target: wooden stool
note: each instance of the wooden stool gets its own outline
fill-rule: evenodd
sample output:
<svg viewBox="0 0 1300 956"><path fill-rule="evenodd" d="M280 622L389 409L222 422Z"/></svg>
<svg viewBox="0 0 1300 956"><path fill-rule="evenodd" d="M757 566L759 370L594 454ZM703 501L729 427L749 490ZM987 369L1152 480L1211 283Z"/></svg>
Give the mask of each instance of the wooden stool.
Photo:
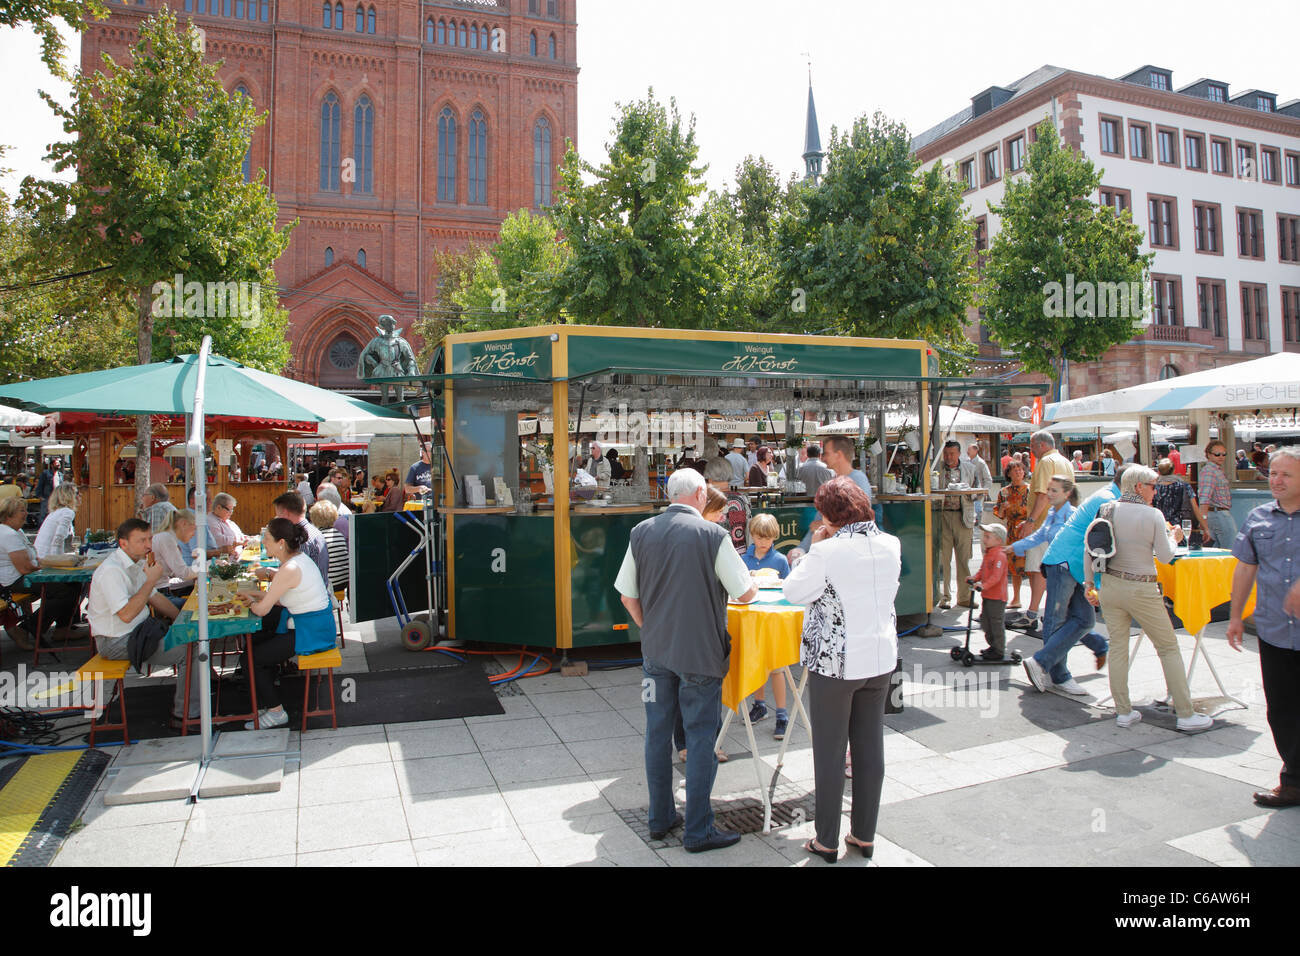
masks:
<svg viewBox="0 0 1300 956"><path fill-rule="evenodd" d="M101 681L112 680L118 695L120 707L120 722L98 724L92 715L89 739L90 746L94 748L96 731L119 730L123 733L123 744L130 744L127 726L124 679L131 662L125 660L111 660L96 654L75 673L78 681ZM111 692L109 701L103 703L105 715L111 702ZM96 704L102 703L96 694Z"/></svg>
<svg viewBox="0 0 1300 956"><path fill-rule="evenodd" d="M338 630L340 641L340 646L345 648L346 642L344 631L344 625L342 617L342 604L346 597L347 593L346 588L340 588L333 592L338 621Z"/></svg>
<svg viewBox="0 0 1300 956"><path fill-rule="evenodd" d="M298 656L298 668L304 677L303 715L301 729L306 731L308 717L331 715L332 729L337 729L333 676L334 669L341 666L342 661L339 649L334 648L323 652ZM317 681L317 700L319 699L320 683L327 676L329 683L329 707L312 710L308 709L308 704L310 689L313 678Z"/></svg>

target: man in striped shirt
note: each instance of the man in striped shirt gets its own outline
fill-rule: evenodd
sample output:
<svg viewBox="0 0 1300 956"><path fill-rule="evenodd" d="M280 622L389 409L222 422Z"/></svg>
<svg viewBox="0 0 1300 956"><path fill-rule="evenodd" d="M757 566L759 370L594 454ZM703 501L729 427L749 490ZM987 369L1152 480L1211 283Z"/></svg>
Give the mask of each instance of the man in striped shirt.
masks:
<svg viewBox="0 0 1300 956"><path fill-rule="evenodd" d="M1206 462L1200 466L1198 485L1198 495L1200 503L1206 514L1206 521L1216 546L1231 549L1239 531L1231 511L1231 491L1224 467L1228 453L1225 445L1216 439L1206 446Z"/></svg>

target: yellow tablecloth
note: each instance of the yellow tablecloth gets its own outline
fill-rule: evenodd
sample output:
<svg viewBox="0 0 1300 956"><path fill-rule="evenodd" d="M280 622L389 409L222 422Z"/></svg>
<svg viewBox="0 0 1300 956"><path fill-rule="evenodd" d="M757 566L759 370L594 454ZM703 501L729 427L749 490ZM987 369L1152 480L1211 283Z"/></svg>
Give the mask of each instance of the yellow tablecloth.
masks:
<svg viewBox="0 0 1300 956"><path fill-rule="evenodd" d="M1182 558L1170 564L1156 563L1156 574L1164 595L1172 599L1175 613L1183 622L1190 633L1197 634L1211 621L1211 609L1230 600L1232 580L1237 560L1229 554ZM1256 594L1253 587L1242 616L1248 616L1253 612Z"/></svg>
<svg viewBox="0 0 1300 956"><path fill-rule="evenodd" d="M761 592L759 600L751 605L728 605L727 629L732 639L729 669L722 686L723 706L733 711L743 699L761 687L771 671L799 662L804 607L781 604L772 606L762 603L764 598L779 599L779 592Z"/></svg>

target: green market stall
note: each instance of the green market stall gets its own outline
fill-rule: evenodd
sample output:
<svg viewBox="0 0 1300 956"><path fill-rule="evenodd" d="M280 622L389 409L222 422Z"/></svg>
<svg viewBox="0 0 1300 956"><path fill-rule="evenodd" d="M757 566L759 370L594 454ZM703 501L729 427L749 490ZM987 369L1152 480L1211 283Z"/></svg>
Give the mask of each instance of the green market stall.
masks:
<svg viewBox="0 0 1300 956"><path fill-rule="evenodd" d="M885 414L904 410L925 423L921 461L931 460L941 400L994 400L1009 393L1002 383L941 377L938 356L923 341L559 325L449 335L425 375L367 380L418 389L433 413L428 431L440 440L437 507L446 605L446 635L454 639L562 649L625 643L639 638L613 587L633 526L665 508L664 483L686 448L708 448L709 419L771 418L771 409L783 409L791 449L804 439L794 436L795 422L848 413L878 422L872 434L882 434ZM899 617L929 614L937 597L938 528L927 470L917 493L879 494L886 457L868 454L866 441L859 445L859 464L872 478L880 525L903 542L903 574L896 606ZM817 515L810 498L773 489L752 489L751 508L774 514L780 526L779 550L796 545ZM607 488L571 487L577 453L591 440L629 450L629 476ZM393 548L376 548L373 574L393 570L381 554Z"/></svg>

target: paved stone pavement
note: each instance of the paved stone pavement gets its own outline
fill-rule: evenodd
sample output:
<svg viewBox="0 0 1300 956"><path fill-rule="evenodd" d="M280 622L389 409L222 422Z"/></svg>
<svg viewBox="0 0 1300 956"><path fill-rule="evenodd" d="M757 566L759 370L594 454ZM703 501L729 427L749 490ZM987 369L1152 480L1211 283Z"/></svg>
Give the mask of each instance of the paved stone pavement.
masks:
<svg viewBox="0 0 1300 956"><path fill-rule="evenodd" d="M643 714L637 668L569 678L549 674L502 688L503 716L291 733L284 785L278 793L106 808L101 797L112 767L52 865L68 867L138 865L380 865L639 866L826 865L801 851L812 823L745 837L731 849L690 856L676 842L648 845L626 821L646 805L642 758ZM1177 865L1224 866L1300 864L1300 808L1266 813L1251 802L1251 791L1275 785L1280 764L1266 725L1256 650L1230 651L1217 624L1206 641L1229 690L1248 701L1250 709L1223 711L1211 730L1192 737L1175 732L1172 716L1147 708L1144 722L1128 730L1117 729L1111 712L1091 701L1034 692L1020 667L962 669L947 652L962 633L901 641L906 678L906 713L888 719L883 801L874 865ZM720 767L714 799L757 795L743 726L733 721L727 747L733 759ZM805 733L795 730L779 783L785 793L812 791L812 758ZM1147 644L1137 658L1131 683L1135 703L1164 695L1157 659ZM1081 647L1069 659L1077 678L1098 698L1107 694L1107 681ZM756 725L760 757L770 778L777 747L770 718ZM1191 689L1198 698L1218 695L1207 668L1199 666ZM1030 654L1040 642L1014 635L1010 647ZM947 625L965 620L955 609L937 617ZM1193 639L1182 636L1183 657L1189 660ZM348 642L377 639L365 628ZM840 865L867 865L858 857L841 857Z"/></svg>

